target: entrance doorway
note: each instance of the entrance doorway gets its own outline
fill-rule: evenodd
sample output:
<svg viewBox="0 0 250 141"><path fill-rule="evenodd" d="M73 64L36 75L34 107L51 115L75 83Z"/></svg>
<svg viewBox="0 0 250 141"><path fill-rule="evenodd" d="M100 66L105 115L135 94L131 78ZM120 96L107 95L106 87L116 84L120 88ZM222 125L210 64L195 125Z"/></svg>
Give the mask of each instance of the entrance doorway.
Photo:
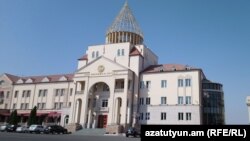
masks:
<svg viewBox="0 0 250 141"><path fill-rule="evenodd" d="M106 128L107 122L107 115L99 115L98 118L98 124L97 128Z"/></svg>

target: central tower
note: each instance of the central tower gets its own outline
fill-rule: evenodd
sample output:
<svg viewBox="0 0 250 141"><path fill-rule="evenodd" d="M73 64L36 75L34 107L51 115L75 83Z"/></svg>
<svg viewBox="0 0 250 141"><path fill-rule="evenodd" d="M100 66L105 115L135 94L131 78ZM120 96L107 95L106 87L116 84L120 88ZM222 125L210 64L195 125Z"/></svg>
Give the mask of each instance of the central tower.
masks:
<svg viewBox="0 0 250 141"><path fill-rule="evenodd" d="M117 43L130 42L130 43L135 45L138 44L142 44L143 42L143 34L139 26L136 21L135 17L133 16L132 12L129 7L127 1L126 1L123 7L118 15L115 19L111 26L108 29L106 33L106 43L108 44L113 43Z"/></svg>

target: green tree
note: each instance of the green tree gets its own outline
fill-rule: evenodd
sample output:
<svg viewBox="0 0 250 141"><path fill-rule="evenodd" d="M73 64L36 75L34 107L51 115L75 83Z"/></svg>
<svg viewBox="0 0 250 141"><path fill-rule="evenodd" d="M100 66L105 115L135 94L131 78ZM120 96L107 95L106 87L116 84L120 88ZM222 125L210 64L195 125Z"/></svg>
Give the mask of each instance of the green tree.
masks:
<svg viewBox="0 0 250 141"><path fill-rule="evenodd" d="M33 124L37 124L37 107L36 106L31 110L30 115L28 120L28 124L29 126Z"/></svg>
<svg viewBox="0 0 250 141"><path fill-rule="evenodd" d="M13 125L17 125L18 123L18 121L17 110L13 110L15 111L12 111L10 116L9 121L8 123Z"/></svg>

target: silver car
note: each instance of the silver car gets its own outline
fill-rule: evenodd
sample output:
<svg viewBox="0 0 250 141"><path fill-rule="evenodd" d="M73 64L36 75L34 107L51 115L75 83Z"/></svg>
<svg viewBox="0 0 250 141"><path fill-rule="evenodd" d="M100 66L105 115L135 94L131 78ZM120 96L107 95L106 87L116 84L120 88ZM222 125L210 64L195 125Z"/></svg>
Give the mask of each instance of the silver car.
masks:
<svg viewBox="0 0 250 141"><path fill-rule="evenodd" d="M24 126L20 126L22 127L17 127L16 132L19 133L28 133L29 132L29 128L28 128Z"/></svg>
<svg viewBox="0 0 250 141"><path fill-rule="evenodd" d="M44 127L41 125L31 125L29 128L29 132L32 133L43 133L44 131Z"/></svg>

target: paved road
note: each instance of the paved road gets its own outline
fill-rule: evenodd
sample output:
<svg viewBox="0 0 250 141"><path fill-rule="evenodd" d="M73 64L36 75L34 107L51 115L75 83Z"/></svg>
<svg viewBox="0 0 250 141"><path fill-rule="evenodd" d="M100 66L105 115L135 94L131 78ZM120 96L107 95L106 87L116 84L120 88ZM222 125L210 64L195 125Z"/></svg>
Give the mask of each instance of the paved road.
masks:
<svg viewBox="0 0 250 141"><path fill-rule="evenodd" d="M74 134L66 135L53 135L39 134L35 134L17 133L12 133L0 132L0 141L140 141L140 138L127 138L123 136L90 136L72 135Z"/></svg>

